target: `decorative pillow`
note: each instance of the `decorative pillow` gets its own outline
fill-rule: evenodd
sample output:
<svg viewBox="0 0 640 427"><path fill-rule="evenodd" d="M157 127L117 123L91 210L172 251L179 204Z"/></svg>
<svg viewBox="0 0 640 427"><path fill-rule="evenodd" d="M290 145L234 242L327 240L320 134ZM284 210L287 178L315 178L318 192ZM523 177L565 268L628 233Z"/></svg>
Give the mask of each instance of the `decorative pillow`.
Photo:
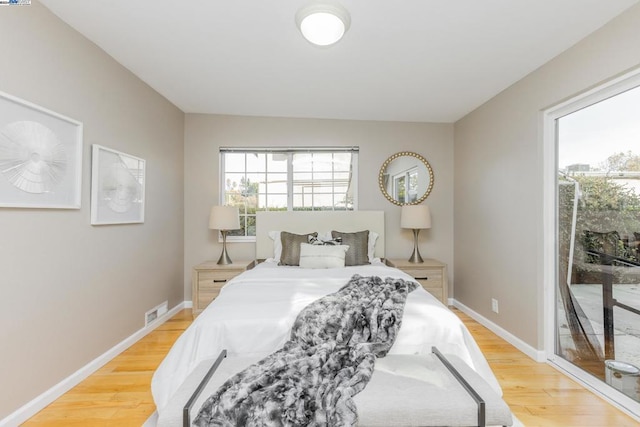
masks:
<svg viewBox="0 0 640 427"><path fill-rule="evenodd" d="M282 247L279 265L298 266L300 257L300 247L302 243L306 244L309 240L310 236L317 237L317 232L301 235L280 231L280 238Z"/></svg>
<svg viewBox="0 0 640 427"><path fill-rule="evenodd" d="M345 266L362 265L370 264L368 253L369 230L367 230L351 233L346 233L333 230L331 233L333 239L340 238L343 245L350 246L345 258Z"/></svg>
<svg viewBox="0 0 640 427"><path fill-rule="evenodd" d="M316 269L321 268L337 268L345 266L345 255L350 246L342 245L321 245L302 243L300 245L300 251L299 266L305 268L312 268Z"/></svg>
<svg viewBox="0 0 640 427"><path fill-rule="evenodd" d="M374 231L369 230L368 247L368 259L369 263L373 262L375 258L375 250L376 244L379 234ZM322 232L313 244L341 244L341 238L335 239L337 240L332 240L332 232ZM336 242L334 243L328 243L330 242Z"/></svg>

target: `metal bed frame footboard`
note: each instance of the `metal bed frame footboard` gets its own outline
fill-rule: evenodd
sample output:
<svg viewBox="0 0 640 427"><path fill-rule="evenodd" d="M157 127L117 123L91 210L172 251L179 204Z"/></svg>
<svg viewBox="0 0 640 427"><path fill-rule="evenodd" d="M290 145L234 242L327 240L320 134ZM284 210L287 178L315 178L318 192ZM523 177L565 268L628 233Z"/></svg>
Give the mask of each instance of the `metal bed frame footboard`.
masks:
<svg viewBox="0 0 640 427"><path fill-rule="evenodd" d="M486 427L486 404L484 400L447 359L434 345L431 350L458 382L472 398L473 398L477 405L477 417L478 427Z"/></svg>
<svg viewBox="0 0 640 427"><path fill-rule="evenodd" d="M477 405L477 415L478 427L486 427L486 405L484 400L473 388L438 349L434 345L432 352L441 362L471 397L473 398ZM190 427L191 423L190 411L194 403L206 386L212 376L220 365L227 354L227 350L222 350L220 354L196 388L194 392L189 399L183 408L183 427Z"/></svg>
<svg viewBox="0 0 640 427"><path fill-rule="evenodd" d="M183 427L190 427L191 424L190 411L195 401L199 396L209 381L211 377L215 372L227 354L227 350L223 349L211 367L196 388L194 392L189 399L183 408Z"/></svg>

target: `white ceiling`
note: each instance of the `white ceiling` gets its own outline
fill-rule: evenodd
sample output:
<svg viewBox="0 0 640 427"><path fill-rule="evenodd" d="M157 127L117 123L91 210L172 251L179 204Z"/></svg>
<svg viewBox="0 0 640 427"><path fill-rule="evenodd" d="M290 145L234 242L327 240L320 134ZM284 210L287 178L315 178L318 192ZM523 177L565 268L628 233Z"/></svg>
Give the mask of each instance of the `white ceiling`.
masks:
<svg viewBox="0 0 640 427"><path fill-rule="evenodd" d="M433 122L454 122L603 25L638 0L341 0L351 15L351 27L342 41L330 48L318 48L304 40L295 25L295 12L310 1L284 0L40 0L44 5L185 112L244 115Z"/></svg>

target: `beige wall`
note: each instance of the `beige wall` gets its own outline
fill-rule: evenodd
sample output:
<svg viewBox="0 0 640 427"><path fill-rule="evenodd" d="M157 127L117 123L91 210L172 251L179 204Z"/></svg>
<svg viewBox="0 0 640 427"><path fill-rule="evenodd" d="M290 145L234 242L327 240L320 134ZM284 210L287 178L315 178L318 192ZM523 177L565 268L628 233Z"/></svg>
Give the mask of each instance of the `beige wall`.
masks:
<svg viewBox="0 0 640 427"><path fill-rule="evenodd" d="M546 108L640 64L640 6L636 6L459 121L455 123L455 240L455 298L535 348L543 349L543 191L541 121L541 111ZM500 313L495 315L491 310L491 298L499 299Z"/></svg>
<svg viewBox="0 0 640 427"><path fill-rule="evenodd" d="M167 299L172 307L183 301L183 144L184 114L35 1L31 6L3 7L0 13L0 90L80 121L84 123L84 144L82 182L82 207L78 210L0 208L0 419L50 388L144 326L144 312ZM146 215L145 224L110 226L90 226L90 161L92 144L99 144L141 157L147 160Z"/></svg>
<svg viewBox="0 0 640 427"><path fill-rule="evenodd" d="M410 123L245 117L187 114L185 124L185 296L188 300L191 294L190 281L191 267L205 260L218 260L222 246L217 242L217 232L208 229L208 218L210 207L219 201L218 151L220 146L316 146L320 145L347 146L359 146L359 195L358 204L360 210L384 210L386 221L386 253L388 257L409 258L414 244L411 230L400 230L400 208L387 201L379 190L378 177L380 166L391 155L399 151L413 151L422 155L430 162L435 176L433 189L426 201L432 211L432 229L420 232L420 249L423 257L434 257L451 265L453 253L452 239L453 223L453 125L447 124ZM229 243L228 248L232 260L254 259L255 248L253 243Z"/></svg>

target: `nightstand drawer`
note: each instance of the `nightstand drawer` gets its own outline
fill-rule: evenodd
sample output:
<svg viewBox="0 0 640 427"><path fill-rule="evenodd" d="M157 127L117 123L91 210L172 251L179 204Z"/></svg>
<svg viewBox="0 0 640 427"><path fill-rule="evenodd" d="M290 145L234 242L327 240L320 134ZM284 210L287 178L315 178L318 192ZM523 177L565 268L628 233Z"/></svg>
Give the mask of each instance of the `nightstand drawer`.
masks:
<svg viewBox="0 0 640 427"><path fill-rule="evenodd" d="M243 262L225 265L220 265L211 261L200 264L194 267L192 275L192 312L195 317L204 309L218 296L221 289L227 282L247 269L252 267L253 263L247 262Z"/></svg>
<svg viewBox="0 0 640 427"><path fill-rule="evenodd" d="M198 291L201 293L213 293L218 294L220 290L226 283L229 279L217 279L219 280L204 279L200 278L198 285Z"/></svg>
<svg viewBox="0 0 640 427"><path fill-rule="evenodd" d="M199 282L200 286L218 286L218 290L220 288L229 280L241 273L244 270L234 270L230 271L200 271L198 275L199 277Z"/></svg>
<svg viewBox="0 0 640 427"><path fill-rule="evenodd" d="M417 281L421 284L424 289L428 291L433 293L433 290L438 290L441 294L442 292L443 286L441 281L419 280L415 280Z"/></svg>
<svg viewBox="0 0 640 427"><path fill-rule="evenodd" d="M226 283L228 279L217 277L214 279L213 275L208 272L199 272L197 286L194 292L193 299L194 302L193 309L194 314L197 314L209 305L219 294L220 290Z"/></svg>
<svg viewBox="0 0 640 427"><path fill-rule="evenodd" d="M441 287L442 281L442 269L435 270L403 268L402 270L406 273L418 280L425 280L429 282L435 286ZM437 283L437 285L434 284Z"/></svg>

